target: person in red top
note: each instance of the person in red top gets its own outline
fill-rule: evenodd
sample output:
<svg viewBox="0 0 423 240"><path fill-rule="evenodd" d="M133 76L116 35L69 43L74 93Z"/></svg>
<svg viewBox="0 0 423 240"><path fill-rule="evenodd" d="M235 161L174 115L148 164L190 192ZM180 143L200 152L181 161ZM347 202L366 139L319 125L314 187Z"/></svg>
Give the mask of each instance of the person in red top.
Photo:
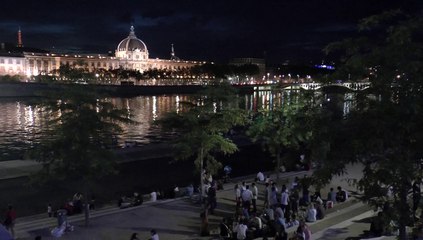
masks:
<svg viewBox="0 0 423 240"><path fill-rule="evenodd" d="M16 216L16 212L13 208L13 206L9 205L7 210L5 219L4 224L7 230L9 230L13 238L15 237L14 227L15 223Z"/></svg>

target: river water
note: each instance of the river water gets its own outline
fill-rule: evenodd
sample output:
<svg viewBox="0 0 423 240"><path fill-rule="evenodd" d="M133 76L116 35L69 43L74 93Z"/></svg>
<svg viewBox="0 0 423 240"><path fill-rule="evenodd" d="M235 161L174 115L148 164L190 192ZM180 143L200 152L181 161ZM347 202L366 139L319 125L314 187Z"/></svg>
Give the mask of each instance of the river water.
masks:
<svg viewBox="0 0 423 240"><path fill-rule="evenodd" d="M0 100L0 161L19 159L23 158L25 151L40 139L43 135L43 130L45 127L44 118L39 109L29 102L34 102L34 99L22 98L24 99L14 99L6 98ZM125 141L132 142L139 144L145 144L162 141L166 136L161 133L158 127L153 124L153 121L162 118L165 113L176 110L181 102L188 99L189 95L178 95L173 95L140 96L132 98L111 98L111 102L119 109L127 109L131 114L131 118L137 122L137 124L130 124L122 126L124 131L119 140L119 144L123 145ZM258 91L252 94L244 95L239 97L239 105L247 110L257 111L259 109L267 108L282 101L284 92Z"/></svg>
<svg viewBox="0 0 423 240"><path fill-rule="evenodd" d="M27 149L42 138L45 127L45 117L37 107L32 103L38 100L25 98L20 99L0 98L0 161L22 159ZM158 142L170 137L163 134L157 126L153 124L154 120L158 120L168 112L177 110L181 101L188 100L189 95L175 95L140 96L131 98L111 98L110 100L118 109L126 109L131 118L137 124L128 124L122 126L124 132L119 138L119 145L123 146L125 142L135 143L139 145ZM242 95L238 97L239 106L244 109L255 112L261 109L269 109L275 106L283 106L285 102L289 102L294 101L298 94L294 94L293 90L283 90L279 91L257 91L251 94ZM352 95L346 93L343 97L344 101L343 114L347 114L350 111Z"/></svg>

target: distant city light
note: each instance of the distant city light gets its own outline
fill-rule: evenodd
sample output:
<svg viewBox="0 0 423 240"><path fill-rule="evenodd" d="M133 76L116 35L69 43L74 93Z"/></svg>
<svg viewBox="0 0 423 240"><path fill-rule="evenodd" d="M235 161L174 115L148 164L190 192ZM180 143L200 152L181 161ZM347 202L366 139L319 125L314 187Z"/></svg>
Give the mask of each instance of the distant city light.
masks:
<svg viewBox="0 0 423 240"><path fill-rule="evenodd" d="M335 67L334 66L322 64L323 65L315 65L316 68L325 69L331 70L335 70Z"/></svg>

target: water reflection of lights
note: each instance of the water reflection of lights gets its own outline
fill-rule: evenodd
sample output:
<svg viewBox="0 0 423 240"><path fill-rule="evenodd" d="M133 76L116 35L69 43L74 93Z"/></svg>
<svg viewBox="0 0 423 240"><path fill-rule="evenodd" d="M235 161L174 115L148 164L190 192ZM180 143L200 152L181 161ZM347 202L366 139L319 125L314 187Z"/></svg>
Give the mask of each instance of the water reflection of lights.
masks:
<svg viewBox="0 0 423 240"><path fill-rule="evenodd" d="M17 102L16 109L16 120L18 125L20 126L22 125L21 118L21 106L20 102Z"/></svg>
<svg viewBox="0 0 423 240"><path fill-rule="evenodd" d="M177 95L175 99L176 101L176 113L179 113L180 109L179 110L180 104L180 99L178 95Z"/></svg>
<svg viewBox="0 0 423 240"><path fill-rule="evenodd" d="M34 124L34 112L32 106L28 106L26 107L25 108L25 122L24 127L25 125L25 130L29 131L30 129L28 128L32 128Z"/></svg>
<svg viewBox="0 0 423 240"><path fill-rule="evenodd" d="M147 143L157 141L161 141L164 137L160 130L153 122L163 117L165 113L172 111L182 111L184 107L183 102L188 100L189 95L159 95L155 96L142 96L131 98L114 98L106 99L117 108L127 111L136 124L122 124L123 133L119 138L120 143L126 140L142 143ZM44 110L36 107L31 107L23 102L15 101L0 102L0 123L0 156L6 152L13 150L21 153L24 147L21 143L29 143L38 141L43 133L47 125L44 124L48 115ZM269 109L288 101L287 96L291 93L287 92L256 91L256 92L241 97L246 100L242 106L247 110L258 111L262 109ZM55 117L62 115L59 111Z"/></svg>
<svg viewBox="0 0 423 240"><path fill-rule="evenodd" d="M157 119L157 97L155 96L153 96L153 103L152 108L153 106L152 113L153 119L151 120L156 121Z"/></svg>

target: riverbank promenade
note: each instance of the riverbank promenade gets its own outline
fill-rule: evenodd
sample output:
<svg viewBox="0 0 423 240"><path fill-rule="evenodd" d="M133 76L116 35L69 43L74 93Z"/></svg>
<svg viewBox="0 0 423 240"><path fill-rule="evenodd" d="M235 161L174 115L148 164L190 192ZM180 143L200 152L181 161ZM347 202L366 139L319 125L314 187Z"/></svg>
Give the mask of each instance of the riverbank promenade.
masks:
<svg viewBox="0 0 423 240"><path fill-rule="evenodd" d="M147 200L140 206L123 209L118 208L117 205L110 205L90 212L90 223L88 227L84 227L84 216L81 214L68 217L68 222L74 226L74 231L65 233L60 239L91 240L125 240L130 239L131 234L135 232L139 234L140 239L148 239L150 230L155 228L161 239L219 239L218 226L223 217L232 216L235 210L234 191L234 185L243 181L249 183L253 182L255 176L251 175L234 179L223 185L224 189L217 191L217 207L214 215L209 215L209 227L212 235L205 237L199 236L200 228L200 217L201 205L195 202L193 198L184 197L153 202ZM362 239L363 231L369 230L370 224L367 219L375 215L374 211L351 197L346 203L335 204L334 208L328 210L325 218L309 225L312 231L313 239ZM51 236L51 230L57 226L57 218L47 218L47 213L33 216L18 218L15 229L17 239L24 240L34 239L38 234L43 240L50 239L57 239ZM278 184L290 184L296 176L301 177L311 172L289 172L280 174ZM329 187L335 187L340 186L348 190L352 190L342 176L333 180L331 184L321 191L324 197ZM258 208L260 212L263 208L263 194L264 184L258 184L259 191ZM349 177L360 174L361 168L355 167L349 171ZM295 227L286 229L291 237ZM392 236L377 238L378 239L396 239ZM270 177L276 179L275 174Z"/></svg>

